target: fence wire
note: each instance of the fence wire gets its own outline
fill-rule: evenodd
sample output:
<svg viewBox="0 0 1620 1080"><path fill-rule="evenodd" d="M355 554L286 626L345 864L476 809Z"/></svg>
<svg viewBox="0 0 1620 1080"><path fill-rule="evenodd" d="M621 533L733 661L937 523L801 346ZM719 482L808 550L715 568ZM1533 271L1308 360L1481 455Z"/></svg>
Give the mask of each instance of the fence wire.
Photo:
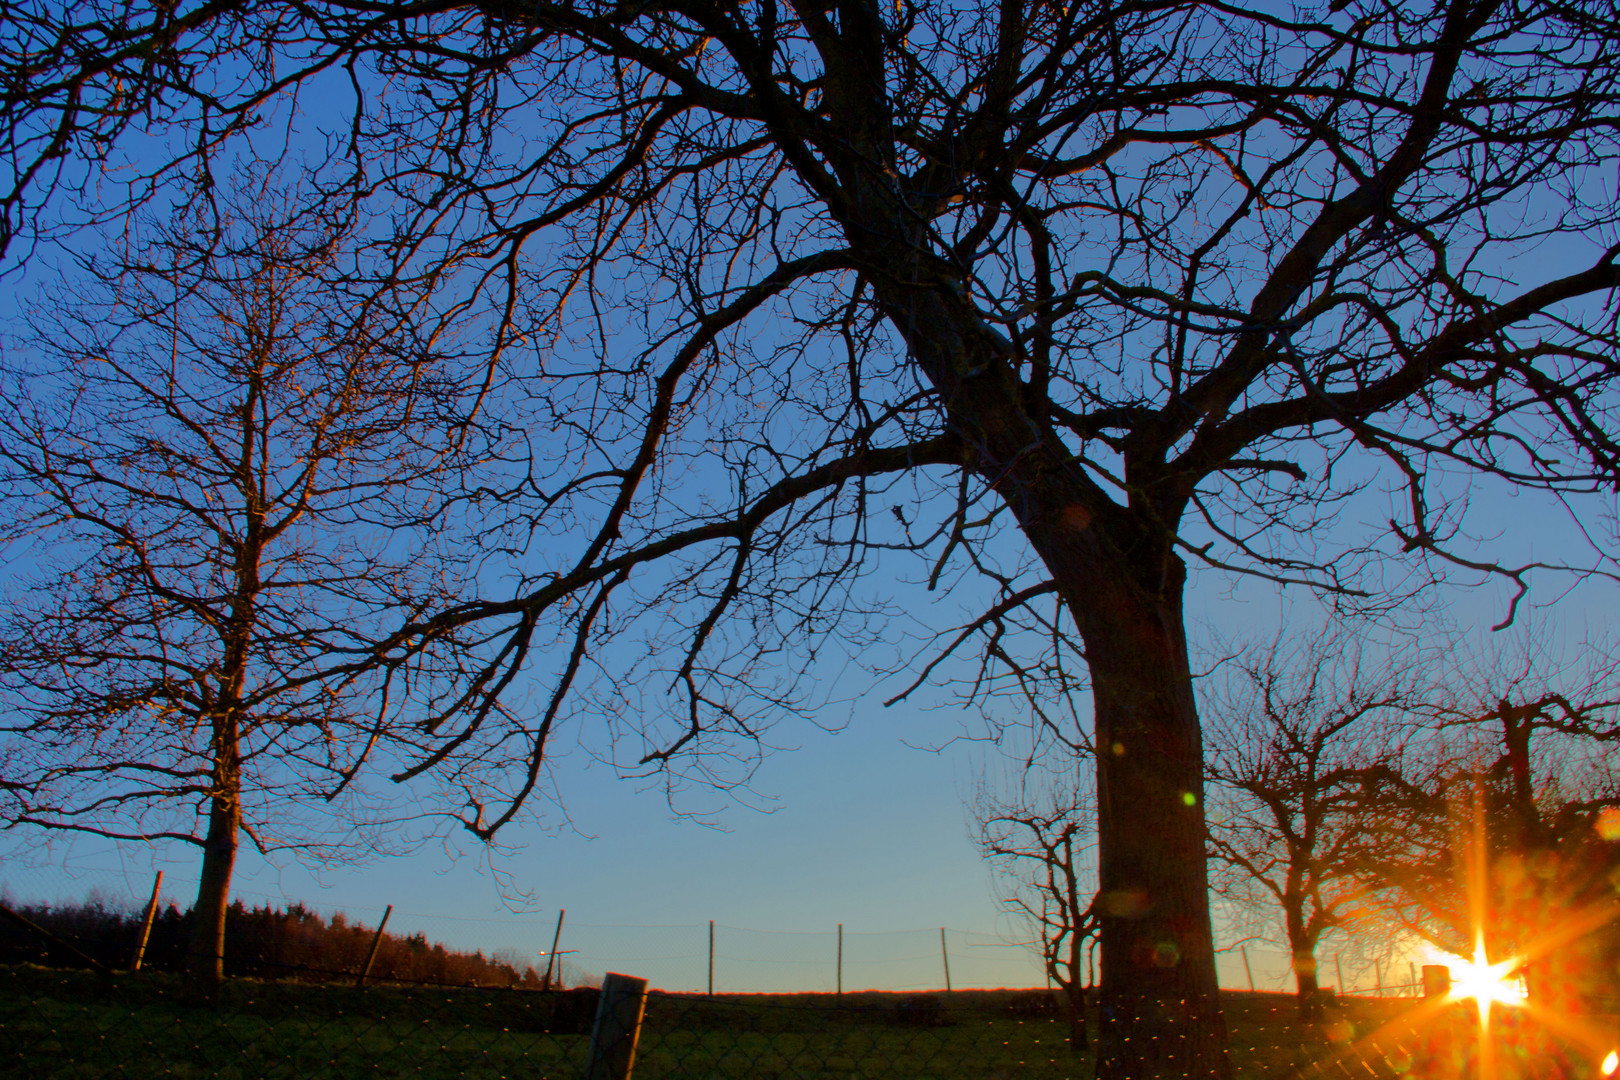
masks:
<svg viewBox="0 0 1620 1080"><path fill-rule="evenodd" d="M33 964L0 967L0 1075L36 1078L330 1078L377 1077L583 1080L600 991L456 986L396 980L357 988L350 972L299 967L271 977L229 979L210 1000L191 995L179 974L146 971L111 975ZM640 1080L904 1080L1026 1077L1032 1080L1077 1080L1095 1071L1091 1048L1072 1044L1069 1019L1047 991L959 991L950 994L718 995L650 993L632 1074ZM1340 1000L1314 1022L1301 1023L1288 996L1227 992L1224 1001L1235 1077L1259 1080L1408 1080L1497 1076L1504 1080L1597 1077L1601 1068L1592 1040L1569 1039L1516 1013L1499 1014L1489 1039L1480 1039L1471 1004L1367 999ZM1094 1041L1097 1016L1087 1026Z"/></svg>

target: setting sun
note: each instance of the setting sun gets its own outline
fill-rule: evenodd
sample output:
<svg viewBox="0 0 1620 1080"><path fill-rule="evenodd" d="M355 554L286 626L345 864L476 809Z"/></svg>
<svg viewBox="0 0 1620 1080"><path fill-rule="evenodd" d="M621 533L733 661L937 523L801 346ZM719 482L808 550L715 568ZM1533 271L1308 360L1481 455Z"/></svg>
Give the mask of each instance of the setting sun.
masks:
<svg viewBox="0 0 1620 1080"><path fill-rule="evenodd" d="M1494 963L1488 962L1483 943L1476 945L1475 955L1472 960L1460 957L1448 958L1453 980L1451 993L1454 998L1472 997L1477 1001L1482 1014L1494 1003L1517 1006L1524 1002L1526 994L1522 978L1512 974L1522 961L1517 957Z"/></svg>

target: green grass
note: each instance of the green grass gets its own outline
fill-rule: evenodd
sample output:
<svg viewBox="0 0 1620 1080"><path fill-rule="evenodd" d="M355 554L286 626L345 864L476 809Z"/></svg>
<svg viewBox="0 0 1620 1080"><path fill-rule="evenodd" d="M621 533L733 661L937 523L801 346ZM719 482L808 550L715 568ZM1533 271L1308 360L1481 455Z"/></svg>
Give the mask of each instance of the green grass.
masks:
<svg viewBox="0 0 1620 1080"><path fill-rule="evenodd" d="M173 977L147 973L108 980L86 973L23 966L0 969L0 1074L44 1078L131 1077L339 1080L361 1077L579 1079L586 1059L586 1037L551 1030L555 996L512 991L382 986L366 988L238 981L227 985L217 1006L188 1005ZM1091 1076L1091 1058L1068 1050L1066 1024L1050 1019L1018 1019L1005 1008L1011 992L971 991L942 996L945 1024L918 1028L895 1023L896 994L651 997L634 1073L638 1080L1062 1080ZM1325 1076L1378 1080L1449 1073L1425 1067L1424 1046L1403 1020L1410 1002L1353 1000L1331 1010L1322 1025L1297 1025L1291 999L1283 995L1229 994L1226 1003L1234 1067L1243 1079Z"/></svg>

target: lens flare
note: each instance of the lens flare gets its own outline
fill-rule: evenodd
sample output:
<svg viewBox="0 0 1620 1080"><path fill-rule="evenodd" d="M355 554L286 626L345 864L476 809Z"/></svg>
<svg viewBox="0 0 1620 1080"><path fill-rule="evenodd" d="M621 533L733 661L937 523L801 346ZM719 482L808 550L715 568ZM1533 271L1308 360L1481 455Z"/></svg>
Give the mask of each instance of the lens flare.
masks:
<svg viewBox="0 0 1620 1080"><path fill-rule="evenodd" d="M1612 1049L1603 1060L1600 1067L1602 1075L1606 1077L1612 1076L1620 1066L1620 1053Z"/></svg>
<svg viewBox="0 0 1620 1080"><path fill-rule="evenodd" d="M1457 957L1447 960L1452 973L1451 997L1456 998L1475 998L1483 1020L1493 1004L1518 1006L1524 1003L1526 994L1522 979L1513 974L1522 962L1518 956L1494 963L1488 961L1483 942L1478 942L1473 960Z"/></svg>

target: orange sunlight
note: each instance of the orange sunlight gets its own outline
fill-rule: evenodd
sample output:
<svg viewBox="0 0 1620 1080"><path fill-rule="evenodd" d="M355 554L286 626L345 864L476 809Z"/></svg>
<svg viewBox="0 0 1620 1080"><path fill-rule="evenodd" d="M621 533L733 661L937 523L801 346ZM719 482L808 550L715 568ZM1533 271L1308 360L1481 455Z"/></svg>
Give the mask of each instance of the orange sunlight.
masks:
<svg viewBox="0 0 1620 1080"><path fill-rule="evenodd" d="M1451 970L1453 982L1451 993L1452 998L1475 998L1483 1023L1493 1003L1516 1006L1523 1004L1527 996L1522 978L1514 974L1524 959L1516 956L1493 964L1488 961L1482 936L1476 943L1474 958L1448 957L1447 963Z"/></svg>

